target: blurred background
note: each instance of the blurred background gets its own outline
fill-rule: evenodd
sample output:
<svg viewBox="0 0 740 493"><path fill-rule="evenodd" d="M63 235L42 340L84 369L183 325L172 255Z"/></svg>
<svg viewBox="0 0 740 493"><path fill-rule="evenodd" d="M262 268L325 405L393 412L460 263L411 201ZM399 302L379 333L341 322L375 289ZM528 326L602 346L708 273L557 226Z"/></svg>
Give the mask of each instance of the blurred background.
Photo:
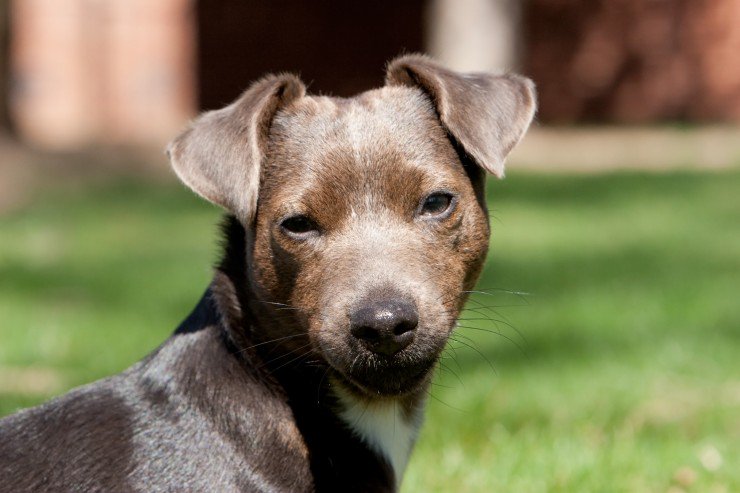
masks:
<svg viewBox="0 0 740 493"><path fill-rule="evenodd" d="M488 183L493 232L491 257L438 373L426 424L404 483L404 491L537 491L740 492L740 157L740 0L419 0L370 2L273 0L0 0L0 416L39 402L83 383L122 370L160 343L194 305L209 280L217 252L215 228L220 213L177 184L161 150L197 112L224 106L265 72L298 72L313 93L347 96L382 84L385 62L400 53L423 51L457 70L516 70L534 79L541 106L533 128L509 159L507 180Z"/></svg>

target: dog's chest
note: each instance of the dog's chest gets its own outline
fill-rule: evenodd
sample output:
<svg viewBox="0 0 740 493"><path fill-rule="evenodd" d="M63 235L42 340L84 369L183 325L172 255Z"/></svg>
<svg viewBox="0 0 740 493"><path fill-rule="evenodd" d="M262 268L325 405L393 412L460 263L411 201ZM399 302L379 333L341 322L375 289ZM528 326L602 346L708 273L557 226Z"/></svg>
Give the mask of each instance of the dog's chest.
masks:
<svg viewBox="0 0 740 493"><path fill-rule="evenodd" d="M339 398L341 407L339 415L348 428L360 438L375 452L387 460L393 468L397 485L401 482L420 424L417 416L408 416L400 403L391 400L387 402L377 403L369 403L365 401L360 401L340 391Z"/></svg>

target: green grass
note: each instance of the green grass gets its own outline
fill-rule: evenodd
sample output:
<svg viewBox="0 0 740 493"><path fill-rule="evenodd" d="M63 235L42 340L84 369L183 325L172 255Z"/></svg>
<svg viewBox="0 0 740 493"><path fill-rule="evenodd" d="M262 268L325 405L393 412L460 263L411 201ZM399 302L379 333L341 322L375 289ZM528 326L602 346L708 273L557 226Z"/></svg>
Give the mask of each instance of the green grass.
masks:
<svg viewBox="0 0 740 493"><path fill-rule="evenodd" d="M621 174L594 176L516 175L489 186L493 231L492 252L479 286L492 294L475 296L461 324L500 331L501 335L474 329L459 329L444 359L428 407L427 419L404 482L404 491L597 492L740 492L740 173ZM39 402L74 386L125 368L160 343L192 307L206 285L217 249L214 232L219 213L178 186L157 186L126 181L77 192L52 192L23 210L0 217L0 415ZM495 288L531 293L522 297ZM494 324L487 316L509 322Z"/></svg>

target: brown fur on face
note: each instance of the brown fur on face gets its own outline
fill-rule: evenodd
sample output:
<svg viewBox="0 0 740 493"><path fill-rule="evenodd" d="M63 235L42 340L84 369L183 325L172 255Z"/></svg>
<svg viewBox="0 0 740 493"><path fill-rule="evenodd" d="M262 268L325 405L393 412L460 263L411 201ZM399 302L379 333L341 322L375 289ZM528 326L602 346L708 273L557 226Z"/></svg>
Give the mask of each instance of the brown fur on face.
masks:
<svg viewBox="0 0 740 493"><path fill-rule="evenodd" d="M485 74L460 74L446 70L425 57L406 56L389 64L388 86L348 99L307 96L301 83L291 76L270 77L254 85L234 105L206 115L172 145L173 167L194 190L235 213L247 230L247 281L250 293L249 310L255 317L253 338L259 342L282 340L272 352L286 356L284 362L305 361L329 366L341 382L364 395L401 395L417 390L424 384L481 269L487 251L489 231L483 195L483 168L501 177L504 159L526 129L534 113L533 84L522 77ZM403 299L418 309L418 326L411 344L392 356L374 354L350 334L350 313L375 299ZM429 217L419 213L425 198L440 191L453 197L449 215ZM308 234L297 237L285 229L286 220L298 217L309 223ZM211 162L201 149L205 140L219 162Z"/></svg>
<svg viewBox="0 0 740 493"><path fill-rule="evenodd" d="M463 291L470 290L485 258L488 242L488 222L469 178L427 98L418 88L386 87L350 100L306 97L278 113L272 125L256 220L252 262L252 285L259 298L290 305L298 315L289 324L285 318L270 337L284 337L297 330L308 331L312 350L352 385L368 392L400 393L415 389L425 378L446 341L464 301ZM419 308L419 324L413 343L392 358L382 358L363 348L349 333L349 313L366 299L382 296L408 298ZM454 195L452 214L440 220L418 216L420 206L427 196L438 190ZM281 229L281 219L298 214L309 216L321 230L320 236L298 241Z"/></svg>

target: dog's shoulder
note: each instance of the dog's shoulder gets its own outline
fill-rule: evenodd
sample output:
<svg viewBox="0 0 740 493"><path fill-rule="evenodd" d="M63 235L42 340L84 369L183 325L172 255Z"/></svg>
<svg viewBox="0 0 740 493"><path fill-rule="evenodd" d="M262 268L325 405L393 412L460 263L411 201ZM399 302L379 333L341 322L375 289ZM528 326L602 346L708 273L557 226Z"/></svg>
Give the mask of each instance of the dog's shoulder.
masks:
<svg viewBox="0 0 740 493"><path fill-rule="evenodd" d="M230 353L217 326L207 325L194 330L177 332L153 353L121 374L81 387L43 405L20 412L0 421L0 476L7 491L29 491L40 490L117 491L170 489L235 491L310 490L312 485L306 450L284 397L254 372L244 371L244 364ZM265 443L278 443L279 447L263 447ZM296 473L288 477L284 474L285 469Z"/></svg>
<svg viewBox="0 0 740 493"><path fill-rule="evenodd" d="M25 491L64 490L74 485L83 491L101 487L115 492L124 483L131 466L132 448L131 441L133 422L129 405L118 389L119 377L113 377L74 390L43 405L14 414L0 421L0 473L5 491Z"/></svg>

